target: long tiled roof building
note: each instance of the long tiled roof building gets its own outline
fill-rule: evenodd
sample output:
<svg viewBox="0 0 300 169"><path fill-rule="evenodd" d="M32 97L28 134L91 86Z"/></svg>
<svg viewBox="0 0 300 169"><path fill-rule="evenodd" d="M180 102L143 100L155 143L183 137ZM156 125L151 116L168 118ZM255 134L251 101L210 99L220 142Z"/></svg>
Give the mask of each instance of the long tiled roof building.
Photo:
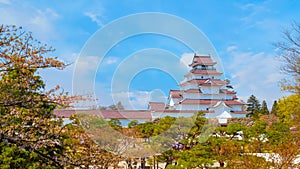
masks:
<svg viewBox="0 0 300 169"><path fill-rule="evenodd" d="M228 80L221 79L222 73L216 70L215 66L217 63L212 60L211 56L202 56L194 55L192 62L190 65L191 69L184 77L184 79L179 85L180 90L170 90L167 104L160 102L149 102L148 110L119 110L121 111L112 110L55 110L55 114L58 116L68 118L71 114L78 113L84 113L98 115L108 120L111 119L119 119L124 127L131 121L136 120L141 123L163 117L167 116L178 117L188 117L193 116L196 112L200 111L204 112L207 118L217 118L220 123L227 123L227 118L241 118L246 117L247 112L244 109L245 103L237 99L236 93L230 85Z"/></svg>

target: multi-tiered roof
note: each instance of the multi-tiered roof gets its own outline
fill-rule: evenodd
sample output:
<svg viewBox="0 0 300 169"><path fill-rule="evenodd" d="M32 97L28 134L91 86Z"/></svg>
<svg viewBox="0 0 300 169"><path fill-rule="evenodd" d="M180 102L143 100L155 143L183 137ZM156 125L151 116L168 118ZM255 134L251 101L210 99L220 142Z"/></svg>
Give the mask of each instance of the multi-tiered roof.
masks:
<svg viewBox="0 0 300 169"><path fill-rule="evenodd" d="M244 103L238 100L236 96L236 92L232 90L229 80L223 80L221 77L222 73L216 70L215 65L218 63L212 60L211 56L202 56L194 55L192 62L190 65L191 69L184 77L185 79L179 84L180 90L170 90L170 94L169 96L170 102L169 107L174 109L187 110L196 110L196 109L205 111L212 110L213 107L221 103L230 108L232 108L231 112L236 112L245 113L242 108Z"/></svg>

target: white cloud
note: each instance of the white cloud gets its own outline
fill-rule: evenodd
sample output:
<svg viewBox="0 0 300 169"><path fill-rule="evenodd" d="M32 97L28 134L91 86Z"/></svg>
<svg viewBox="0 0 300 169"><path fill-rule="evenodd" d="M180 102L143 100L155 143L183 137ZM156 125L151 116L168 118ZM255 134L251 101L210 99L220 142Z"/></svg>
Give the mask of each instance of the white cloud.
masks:
<svg viewBox="0 0 300 169"><path fill-rule="evenodd" d="M77 70L76 73L79 73L79 76L94 76L97 70L98 64L100 60L101 59L97 56L85 56L87 57L82 57L77 59L75 66L76 66L75 69Z"/></svg>
<svg viewBox="0 0 300 169"><path fill-rule="evenodd" d="M227 52L231 52L237 49L237 46L231 46L227 47Z"/></svg>
<svg viewBox="0 0 300 169"><path fill-rule="evenodd" d="M251 3L247 3L247 4L240 6L240 9L244 10L248 10L248 9L256 7L255 6L255 4Z"/></svg>
<svg viewBox="0 0 300 169"><path fill-rule="evenodd" d="M283 77L278 68L280 63L275 58L272 54L267 54L263 52L257 53L246 52L234 50L229 52L230 59L226 60L224 63L225 70L228 70L231 75L231 80L237 92L238 97L246 101L248 97L252 94L258 97L261 101L265 99L270 107L275 99L276 100L286 94L280 90L279 82Z"/></svg>
<svg viewBox="0 0 300 169"><path fill-rule="evenodd" d="M58 32L55 28L55 24L54 23L59 17L59 16L54 10L49 8L43 9L38 9L33 6L31 6L28 4L16 2L12 3L8 3L11 1L5 0L1 0L2 3L8 4L4 6L0 6L1 13L0 18L0 22L4 24L22 26L27 30L28 30L34 33L34 36L38 39L42 41L47 41L50 39L58 38L59 37Z"/></svg>
<svg viewBox="0 0 300 169"><path fill-rule="evenodd" d="M132 109L130 110L139 109L143 109L147 108L147 106L150 100L151 96L151 92L145 91L133 91L129 92L121 92L112 94L113 98L116 104L118 101L122 102L122 103L126 109Z"/></svg>
<svg viewBox="0 0 300 169"><path fill-rule="evenodd" d="M11 0L0 0L0 3L5 4L11 4Z"/></svg>
<svg viewBox="0 0 300 169"><path fill-rule="evenodd" d="M119 61L119 58L115 57L107 57L109 58L105 58L103 62L105 63L103 64L109 65L113 64Z"/></svg>
<svg viewBox="0 0 300 169"><path fill-rule="evenodd" d="M192 53L185 53L181 55L180 62L187 66L192 63L192 58L193 60L194 54Z"/></svg>
<svg viewBox="0 0 300 169"><path fill-rule="evenodd" d="M87 16L94 22L99 26L102 27L104 25L100 19L99 19L101 15L96 13L90 12L85 12L84 15Z"/></svg>

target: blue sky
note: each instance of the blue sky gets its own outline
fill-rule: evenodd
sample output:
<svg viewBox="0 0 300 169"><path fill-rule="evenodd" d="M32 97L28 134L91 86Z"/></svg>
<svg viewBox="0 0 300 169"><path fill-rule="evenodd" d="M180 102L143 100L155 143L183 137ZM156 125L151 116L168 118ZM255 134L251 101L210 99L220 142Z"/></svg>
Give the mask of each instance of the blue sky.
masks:
<svg viewBox="0 0 300 169"><path fill-rule="evenodd" d="M158 0L149 1L133 0L128 1L106 0L75 1L67 0L36 1L32 0L25 1L7 0L0 0L0 23L5 24L14 24L22 26L27 30L31 31L36 38L56 48L54 55L68 63L75 63L86 41L97 31L118 18L138 13L149 12L157 12L171 14L186 20L194 25L204 33L216 49L222 64L225 78L229 78L240 98L245 101L252 93L261 100L266 99L270 107L273 101L287 94L280 90L279 81L283 76L279 70L280 63L276 57L276 50L271 43L282 40L282 31L290 26L291 22L296 21L300 22L300 1L294 0L238 1L208 1L194 0L190 1ZM94 76L95 84L95 94L99 99L99 104L106 105L112 104L111 91L112 77L121 64L129 57L142 50L155 48L168 51L176 56L179 60L186 59L193 51L175 39L159 35L145 34L125 39L114 46L105 56L100 65L93 65L98 57L91 57L88 63L80 65L83 72L92 69L98 70ZM137 73L130 82L128 91L115 93L119 98L128 97L135 109L146 108L148 101L164 101L170 89L178 89L177 84L178 80L167 73L154 69L148 69ZM49 89L59 83L66 91L72 91L74 64L63 71L51 70L41 72ZM152 58L159 61L160 57ZM172 62L166 64L176 64Z"/></svg>

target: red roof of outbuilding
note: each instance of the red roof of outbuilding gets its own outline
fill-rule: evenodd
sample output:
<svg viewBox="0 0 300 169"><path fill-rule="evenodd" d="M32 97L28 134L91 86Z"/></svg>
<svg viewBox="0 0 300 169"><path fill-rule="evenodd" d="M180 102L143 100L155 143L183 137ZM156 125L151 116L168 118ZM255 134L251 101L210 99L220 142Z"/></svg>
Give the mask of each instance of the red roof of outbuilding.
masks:
<svg viewBox="0 0 300 169"><path fill-rule="evenodd" d="M149 106L148 109L154 111L160 110L164 110L165 108L165 103L161 102L149 102Z"/></svg>
<svg viewBox="0 0 300 169"><path fill-rule="evenodd" d="M124 110L120 111L114 110L116 111L110 110L105 110L100 112L103 118L108 119L114 118L123 119L151 119L152 117L150 112L146 110Z"/></svg>
<svg viewBox="0 0 300 169"><path fill-rule="evenodd" d="M150 112L146 110L120 110L122 111L114 110L62 110L56 109L58 110L54 110L55 115L59 117L67 118L71 116L70 115L78 113L79 114L81 113L94 115L98 115L104 118L105 119L110 119L114 118L121 119L151 119L152 117Z"/></svg>
<svg viewBox="0 0 300 169"><path fill-rule="evenodd" d="M66 118L70 117L71 115L76 113L75 110L65 110L55 109L54 112L55 115L59 117Z"/></svg>

